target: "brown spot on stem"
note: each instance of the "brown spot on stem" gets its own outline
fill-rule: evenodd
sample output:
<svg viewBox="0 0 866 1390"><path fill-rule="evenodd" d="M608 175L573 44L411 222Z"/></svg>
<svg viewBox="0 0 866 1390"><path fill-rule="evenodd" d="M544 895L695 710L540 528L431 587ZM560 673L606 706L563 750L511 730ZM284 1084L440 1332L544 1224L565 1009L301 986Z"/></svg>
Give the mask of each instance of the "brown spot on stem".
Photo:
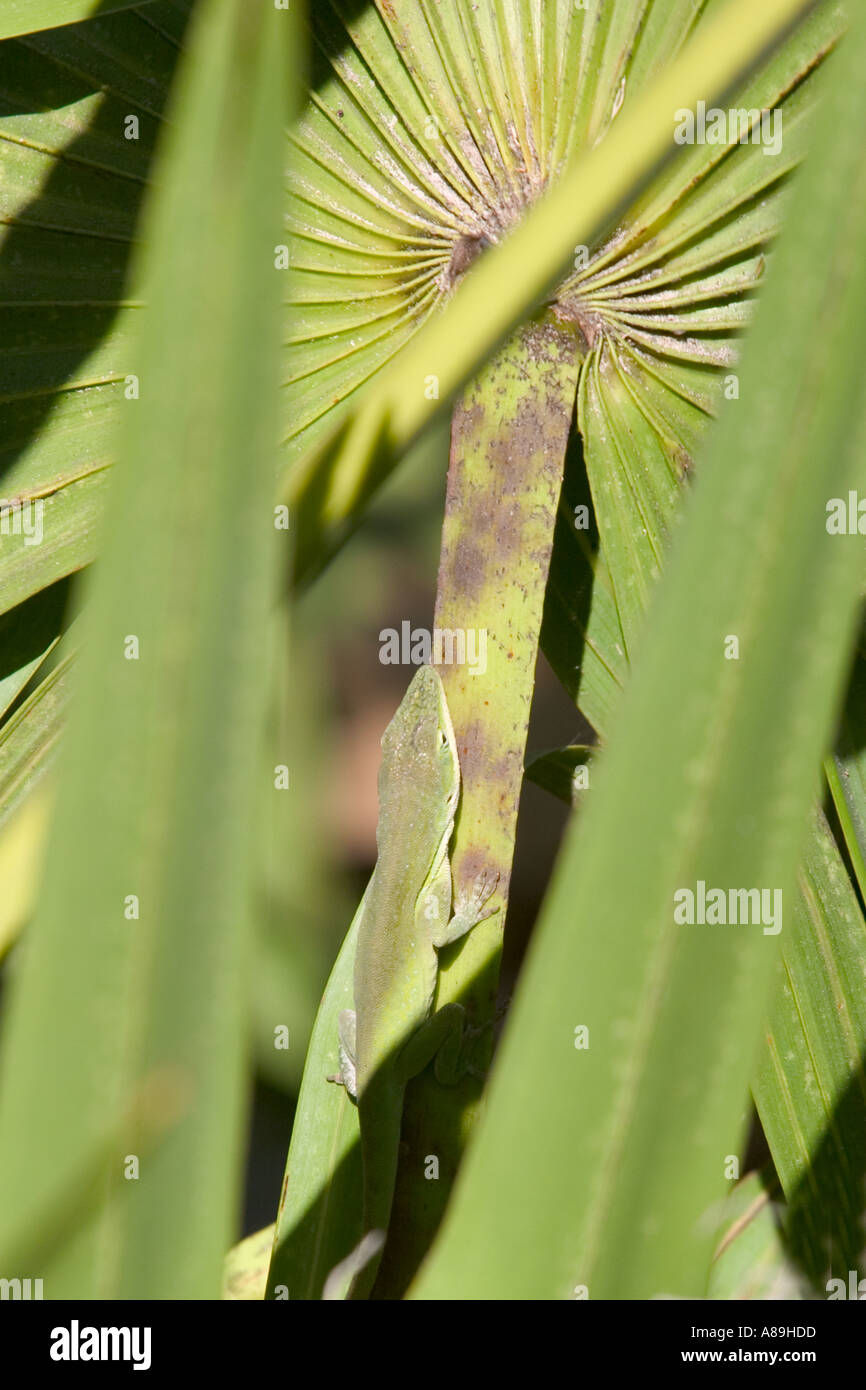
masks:
<svg viewBox="0 0 866 1390"><path fill-rule="evenodd" d="M458 538L456 546L452 549L444 550L440 567L439 590L443 591L443 580L447 574L448 580L447 589L450 594L458 594L469 600L476 598L482 593L487 579L487 572L485 560L485 551L468 536L461 534Z"/></svg>

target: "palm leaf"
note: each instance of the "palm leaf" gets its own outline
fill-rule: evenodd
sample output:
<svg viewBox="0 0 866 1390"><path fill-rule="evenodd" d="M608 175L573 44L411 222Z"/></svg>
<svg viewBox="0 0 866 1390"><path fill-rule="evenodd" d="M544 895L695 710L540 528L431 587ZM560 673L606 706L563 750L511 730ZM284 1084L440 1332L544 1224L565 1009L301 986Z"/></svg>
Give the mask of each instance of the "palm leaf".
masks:
<svg viewBox="0 0 866 1390"><path fill-rule="evenodd" d="M0 535L0 614L93 558L107 494L108 469L116 457L116 430L134 374L133 337L137 301L125 289L128 264L154 147L191 0L157 0L137 8L4 43L0 49L0 301L4 328L0 350L0 496L4 500L38 499L44 507L44 541L30 547L14 535ZM126 138L129 117L138 122L135 139Z"/></svg>

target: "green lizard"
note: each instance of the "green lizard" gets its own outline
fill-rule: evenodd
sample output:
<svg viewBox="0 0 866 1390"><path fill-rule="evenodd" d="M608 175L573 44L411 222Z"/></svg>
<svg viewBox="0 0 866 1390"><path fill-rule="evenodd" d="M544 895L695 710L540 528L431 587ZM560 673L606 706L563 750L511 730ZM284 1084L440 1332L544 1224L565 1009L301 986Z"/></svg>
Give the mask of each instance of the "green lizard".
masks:
<svg viewBox="0 0 866 1390"><path fill-rule="evenodd" d="M382 738L383 755L379 777L378 855L359 929L353 988L355 1008L340 1014L340 1075L331 1079L341 1081L358 1103L363 1167L363 1230L384 1232L389 1223L397 1166L405 1084L435 1057L437 1077L446 1083L456 1081L465 1014L460 1004L449 1004L432 1014L438 969L437 949L458 940L477 923L500 909L482 910L498 884L499 874L482 869L467 896L452 903L452 879L448 853L460 792L460 768L452 724L441 679L433 667L420 667ZM355 1277L349 1297L367 1297L375 1279L382 1239L365 1245L376 1252Z"/></svg>

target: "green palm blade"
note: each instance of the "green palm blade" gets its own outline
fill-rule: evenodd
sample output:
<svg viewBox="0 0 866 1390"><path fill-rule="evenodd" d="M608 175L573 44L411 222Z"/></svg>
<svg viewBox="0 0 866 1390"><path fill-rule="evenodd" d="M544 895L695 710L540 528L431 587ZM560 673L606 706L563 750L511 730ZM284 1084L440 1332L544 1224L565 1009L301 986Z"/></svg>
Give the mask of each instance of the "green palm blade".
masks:
<svg viewBox="0 0 866 1390"><path fill-rule="evenodd" d="M271 604L276 592L277 542L271 498L279 431L279 316L273 253L289 78L297 58L292 14L231 0L207 0L199 9L176 93L135 284L149 298L134 359L142 390L126 407L102 562L89 585L75 701L58 773L58 795L40 896L4 1029L0 1099L0 1245L4 1267L38 1265L49 1297L192 1298L220 1295L223 1257L233 1238L241 1158L247 1039L241 988L251 916L250 890L257 849L252 831L265 718ZM244 458L244 486L237 488L237 458Z"/></svg>

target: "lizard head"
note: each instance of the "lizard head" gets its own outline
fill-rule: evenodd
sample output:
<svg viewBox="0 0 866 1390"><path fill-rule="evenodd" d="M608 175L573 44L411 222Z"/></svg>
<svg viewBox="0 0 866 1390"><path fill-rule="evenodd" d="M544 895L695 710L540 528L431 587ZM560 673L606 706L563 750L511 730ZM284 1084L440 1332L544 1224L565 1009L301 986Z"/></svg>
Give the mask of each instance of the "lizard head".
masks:
<svg viewBox="0 0 866 1390"><path fill-rule="evenodd" d="M459 764L453 728L441 679L435 668L425 665L418 669L400 706L382 737L383 766L402 767L429 804L440 805L452 814L459 795Z"/></svg>

